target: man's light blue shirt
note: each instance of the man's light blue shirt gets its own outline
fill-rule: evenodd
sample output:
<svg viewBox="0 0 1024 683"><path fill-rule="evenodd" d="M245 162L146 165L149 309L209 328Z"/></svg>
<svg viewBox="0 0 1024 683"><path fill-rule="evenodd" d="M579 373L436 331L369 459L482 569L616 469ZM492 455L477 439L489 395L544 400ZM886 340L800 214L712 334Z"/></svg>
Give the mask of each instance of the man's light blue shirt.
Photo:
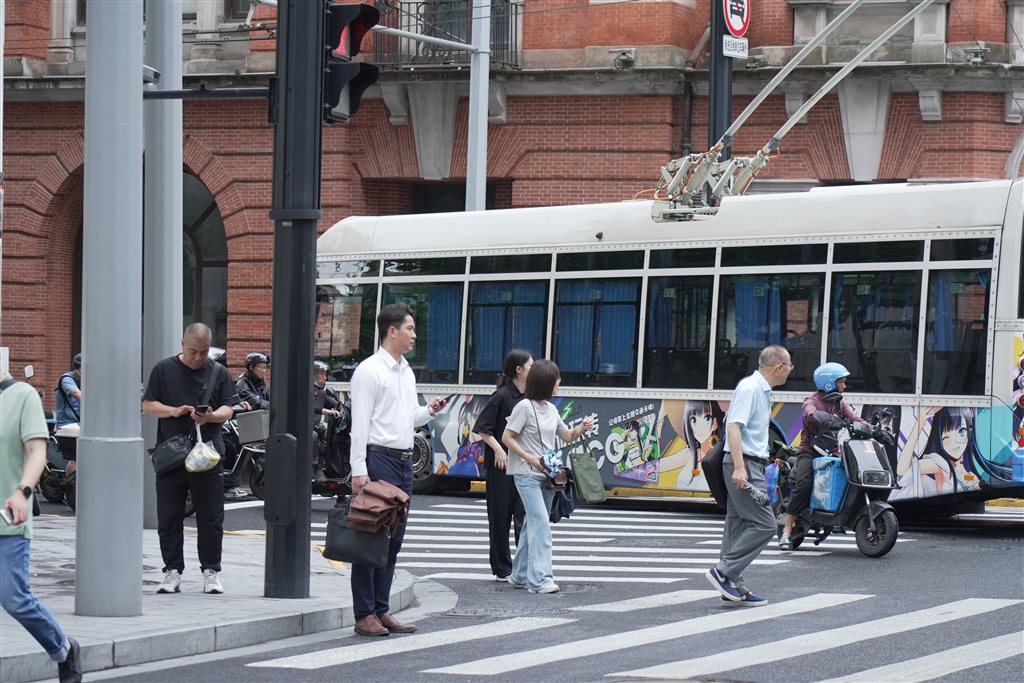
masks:
<svg viewBox="0 0 1024 683"><path fill-rule="evenodd" d="M769 458L769 426L771 411L772 388L760 372L756 371L753 374L741 380L734 391L726 419L726 424L737 423L741 425L742 443L744 454L763 459ZM725 451L729 453L728 439L726 439Z"/></svg>

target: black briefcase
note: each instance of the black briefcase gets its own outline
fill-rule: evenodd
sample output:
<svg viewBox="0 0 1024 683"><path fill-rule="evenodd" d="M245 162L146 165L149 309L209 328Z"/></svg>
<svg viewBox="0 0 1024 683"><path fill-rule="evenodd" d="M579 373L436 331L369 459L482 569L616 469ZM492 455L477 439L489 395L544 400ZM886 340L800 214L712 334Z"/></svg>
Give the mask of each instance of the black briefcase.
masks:
<svg viewBox="0 0 1024 683"><path fill-rule="evenodd" d="M724 477L723 467L725 440L721 438L702 460L701 465L710 491L714 499L722 508L726 508L728 491Z"/></svg>
<svg viewBox="0 0 1024 683"><path fill-rule="evenodd" d="M352 529L348 524L349 499L329 511L325 547L322 553L326 559L374 567L380 569L386 567L390 550L391 532L386 526L374 533L369 533Z"/></svg>

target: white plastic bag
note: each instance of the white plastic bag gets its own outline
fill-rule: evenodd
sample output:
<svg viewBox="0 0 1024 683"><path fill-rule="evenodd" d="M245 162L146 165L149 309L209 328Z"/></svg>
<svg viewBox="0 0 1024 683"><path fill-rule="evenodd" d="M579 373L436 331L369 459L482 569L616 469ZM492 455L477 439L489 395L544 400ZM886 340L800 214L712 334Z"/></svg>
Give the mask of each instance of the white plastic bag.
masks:
<svg viewBox="0 0 1024 683"><path fill-rule="evenodd" d="M221 456L211 442L203 442L199 426L196 426L197 436L197 440L196 444L186 457L185 462L185 467L187 471L196 473L200 472L204 472L213 468L219 463Z"/></svg>

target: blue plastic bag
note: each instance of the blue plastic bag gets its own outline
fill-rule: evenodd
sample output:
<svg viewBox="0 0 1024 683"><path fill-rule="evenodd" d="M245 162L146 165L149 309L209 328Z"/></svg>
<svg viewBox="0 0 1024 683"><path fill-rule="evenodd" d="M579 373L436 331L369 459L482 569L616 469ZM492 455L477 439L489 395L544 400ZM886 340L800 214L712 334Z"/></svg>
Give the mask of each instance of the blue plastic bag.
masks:
<svg viewBox="0 0 1024 683"><path fill-rule="evenodd" d="M773 462L765 467L764 474L766 481L766 491L770 497L772 505L778 502L779 495L778 486L778 465Z"/></svg>

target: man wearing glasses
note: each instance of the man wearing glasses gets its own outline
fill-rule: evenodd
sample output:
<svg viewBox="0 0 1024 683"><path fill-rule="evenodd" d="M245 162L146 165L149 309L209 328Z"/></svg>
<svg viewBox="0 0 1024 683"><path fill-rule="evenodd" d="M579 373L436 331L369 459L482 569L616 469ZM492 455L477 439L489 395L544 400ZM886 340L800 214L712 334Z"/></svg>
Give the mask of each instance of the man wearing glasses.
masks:
<svg viewBox="0 0 1024 683"><path fill-rule="evenodd" d="M772 389L785 383L794 368L789 352L782 346L770 345L760 352L757 371L741 380L734 391L726 419L726 442L722 468L728 494L727 509L719 562L706 573L707 580L720 592L724 606L761 606L769 601L752 593L745 586L742 574L770 542L776 532L776 521L770 505L759 502L756 498L767 499L764 469L769 457L769 429ZM755 490L753 496L744 489L750 484Z"/></svg>

